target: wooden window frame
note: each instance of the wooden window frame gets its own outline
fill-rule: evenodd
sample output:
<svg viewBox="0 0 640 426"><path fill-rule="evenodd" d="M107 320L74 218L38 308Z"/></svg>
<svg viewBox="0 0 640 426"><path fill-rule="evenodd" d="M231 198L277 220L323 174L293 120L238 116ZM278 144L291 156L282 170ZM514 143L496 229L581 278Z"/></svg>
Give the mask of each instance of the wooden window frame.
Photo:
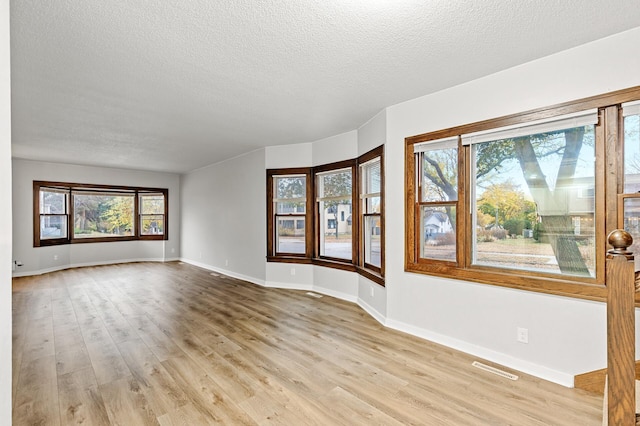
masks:
<svg viewBox="0 0 640 426"><path fill-rule="evenodd" d="M385 259L384 238L384 147L383 145L368 152L357 158L313 167L301 168L266 169L267 232L267 262L298 263L316 265L355 272L384 287L384 265ZM316 174L321 173L350 168L352 175L352 192L351 196L352 204L352 255L350 260L319 255L320 214L316 188ZM305 254L283 253L277 253L275 245L276 241L275 237L277 216L274 207L274 178L288 175L306 175L306 186L305 241ZM361 179L359 165L366 162L380 156L381 179L381 268L364 263L364 246L361 240L361 231L364 218L361 212L360 203Z"/></svg>
<svg viewBox="0 0 640 426"><path fill-rule="evenodd" d="M382 145L358 157L357 162L357 179L356 186L358 190L358 205L359 209L358 218L358 229L360 233L360 237L358 243L358 263L357 267L359 273L379 284L384 285L385 253L385 186L384 163L384 146ZM380 213L375 215L380 216L381 236L380 234L381 256L381 266L379 267L365 262L365 236L364 227L367 214L364 211L362 195L363 180L362 165L379 157L380 165Z"/></svg>
<svg viewBox="0 0 640 426"><path fill-rule="evenodd" d="M357 191L354 187L357 179L356 170L357 164L356 160L346 160L338 162L315 167L313 170L314 198L314 221L315 225L314 234L314 259L315 263L336 268L355 271L357 263L358 241L358 231L357 226L353 226L353 218L358 216ZM352 228L351 249L351 259L346 259L320 255L320 232L322 232L321 213L319 209L320 202L317 187L318 180L317 175L342 170L344 169L350 169L351 175Z"/></svg>
<svg viewBox="0 0 640 426"><path fill-rule="evenodd" d="M71 244L78 244L123 241L148 240L168 240L168 207L169 203L168 188L154 188L108 185L44 181L33 181L33 247L38 247ZM133 195L134 211L133 224L134 230L133 235L120 237L80 238L75 238L73 233L74 225L74 194L79 194L87 191L107 194L112 193ZM48 189L67 191L67 237L54 239L40 239L40 189ZM139 194L162 194L164 198L164 229L163 234L143 235L140 229L141 218L139 212Z"/></svg>
<svg viewBox="0 0 640 426"><path fill-rule="evenodd" d="M313 193L312 168L281 168L279 169L267 169L267 261L274 261L292 263L311 263L313 248ZM274 179L280 176L289 176L292 175L305 175L305 180L306 201L305 210L305 253L281 253L277 252L275 234L277 228L276 223L278 216L275 211L274 206Z"/></svg>
<svg viewBox="0 0 640 426"><path fill-rule="evenodd" d="M602 301L606 298L605 277L606 236L617 227L617 198L623 187L623 140L621 104L640 99L640 86L502 117L409 137L405 139L405 271L545 293ZM575 277L531 271L512 270L471 264L472 246L471 241L470 190L470 147L458 143L459 196L458 201L456 237L458 244L456 262L422 259L418 258L419 241L417 237L417 201L416 169L414 149L415 144L513 125L525 125L531 122L586 110L598 108L599 122L595 127L596 147L595 185L596 191L595 210L596 278Z"/></svg>
<svg viewBox="0 0 640 426"><path fill-rule="evenodd" d="M158 237L164 235L164 229L166 229L166 203L167 199L166 195L162 193L146 192L138 192L136 201L138 204L138 214L136 219L138 223L138 232L140 236L146 239L148 237ZM162 216L163 228L163 234L147 234L143 233L143 222L144 218L150 216ZM142 211L143 199L145 197L153 196L157 196L160 195L163 197L163 213L145 213ZM157 239L162 239L160 238L154 238Z"/></svg>

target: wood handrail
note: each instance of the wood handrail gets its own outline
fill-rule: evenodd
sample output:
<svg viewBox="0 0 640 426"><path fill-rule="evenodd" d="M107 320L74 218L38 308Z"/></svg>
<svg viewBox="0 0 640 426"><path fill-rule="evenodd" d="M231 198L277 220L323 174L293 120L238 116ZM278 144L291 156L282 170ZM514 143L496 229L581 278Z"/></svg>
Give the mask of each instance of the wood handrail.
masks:
<svg viewBox="0 0 640 426"><path fill-rule="evenodd" d="M607 295L607 365L608 383L607 387L608 421L608 426L631 426L636 424L635 415L636 406L635 397L635 286L634 255L626 249L634 242L631 235L623 230L615 230L608 235L608 243L615 248L607 251L606 272L608 290Z"/></svg>

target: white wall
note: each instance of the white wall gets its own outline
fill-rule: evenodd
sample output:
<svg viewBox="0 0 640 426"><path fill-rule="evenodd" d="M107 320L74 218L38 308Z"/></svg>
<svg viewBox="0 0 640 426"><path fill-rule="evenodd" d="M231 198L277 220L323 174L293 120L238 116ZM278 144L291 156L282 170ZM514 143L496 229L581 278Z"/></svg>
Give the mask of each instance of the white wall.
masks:
<svg viewBox="0 0 640 426"><path fill-rule="evenodd" d="M183 176L181 188L182 202L182 240L181 251L183 260L209 269L215 270L260 284L265 283L266 236L266 190L265 149L260 149L244 155L194 171Z"/></svg>
<svg viewBox="0 0 640 426"><path fill-rule="evenodd" d="M12 311L11 307L12 291L11 285L12 241L11 223L12 219L11 198L11 107L10 84L10 25L9 0L0 0L0 199L5 200L0 211L0 424L11 424L12 355Z"/></svg>
<svg viewBox="0 0 640 426"><path fill-rule="evenodd" d="M387 324L493 360L514 368L570 386L575 374L606 367L606 326L605 305L598 303L432 277L404 272L402 253L404 249L404 137L515 113L630 87L640 85L640 57L637 53L640 42L640 28L517 67L431 95L390 107L387 112L386 181L386 217L387 289L388 299ZM529 328L529 344L516 343L516 327Z"/></svg>
<svg viewBox="0 0 640 426"><path fill-rule="evenodd" d="M71 267L128 261L149 260L163 261L179 258L180 238L180 175L171 173L161 173L74 165L13 159L13 258L24 265L14 270L14 276L31 275ZM169 239L165 241L132 241L66 245L46 247L33 247L33 180L164 188L169 189L169 220L168 225Z"/></svg>

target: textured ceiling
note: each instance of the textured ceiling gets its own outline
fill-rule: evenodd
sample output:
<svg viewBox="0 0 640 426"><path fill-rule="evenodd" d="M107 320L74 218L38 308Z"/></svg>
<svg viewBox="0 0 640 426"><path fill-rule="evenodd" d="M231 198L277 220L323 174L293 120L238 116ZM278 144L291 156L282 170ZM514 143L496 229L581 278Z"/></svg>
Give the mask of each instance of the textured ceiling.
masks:
<svg viewBox="0 0 640 426"><path fill-rule="evenodd" d="M640 25L639 0L320 0L11 0L13 157L70 163L177 172L187 172L264 146L308 142L358 128L386 106L430 93Z"/></svg>

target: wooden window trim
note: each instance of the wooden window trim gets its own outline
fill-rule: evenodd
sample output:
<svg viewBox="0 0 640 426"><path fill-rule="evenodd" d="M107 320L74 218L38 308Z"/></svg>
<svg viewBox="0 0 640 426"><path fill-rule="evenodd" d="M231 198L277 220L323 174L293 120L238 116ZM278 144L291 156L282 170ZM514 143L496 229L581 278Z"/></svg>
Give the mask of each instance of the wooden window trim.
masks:
<svg viewBox="0 0 640 426"><path fill-rule="evenodd" d="M33 181L33 241L34 247L52 246L57 245L114 242L144 240L168 240L169 225L168 214L169 196L167 188L155 188L113 185L76 183L47 181ZM111 192L118 193L130 193L134 198L134 233L130 236L117 237L85 238L80 239L73 236L74 214L73 197L74 191L79 192L93 190L107 194ZM39 193L42 188L60 189L68 191L67 196L67 238L40 240L40 206ZM159 235L140 235L139 194L155 193L164 195L164 233Z"/></svg>
<svg viewBox="0 0 640 426"><path fill-rule="evenodd" d="M606 298L604 261L606 256L605 237L617 226L617 196L622 190L623 171L620 108L622 103L640 99L640 86L547 107L409 137L405 138L405 271L545 293L602 301ZM416 248L418 241L416 237L416 171L413 144L517 124L524 124L533 121L591 109L598 108L600 121L596 128L596 210L597 221L595 238L596 244L596 278L586 278L563 276L551 276L547 274L528 271L516 271L470 264L472 246L469 241L471 235L469 211L470 204L469 193L470 147L459 144L458 168L461 174L458 178L459 190L457 221L457 244L457 263L418 259Z"/></svg>

